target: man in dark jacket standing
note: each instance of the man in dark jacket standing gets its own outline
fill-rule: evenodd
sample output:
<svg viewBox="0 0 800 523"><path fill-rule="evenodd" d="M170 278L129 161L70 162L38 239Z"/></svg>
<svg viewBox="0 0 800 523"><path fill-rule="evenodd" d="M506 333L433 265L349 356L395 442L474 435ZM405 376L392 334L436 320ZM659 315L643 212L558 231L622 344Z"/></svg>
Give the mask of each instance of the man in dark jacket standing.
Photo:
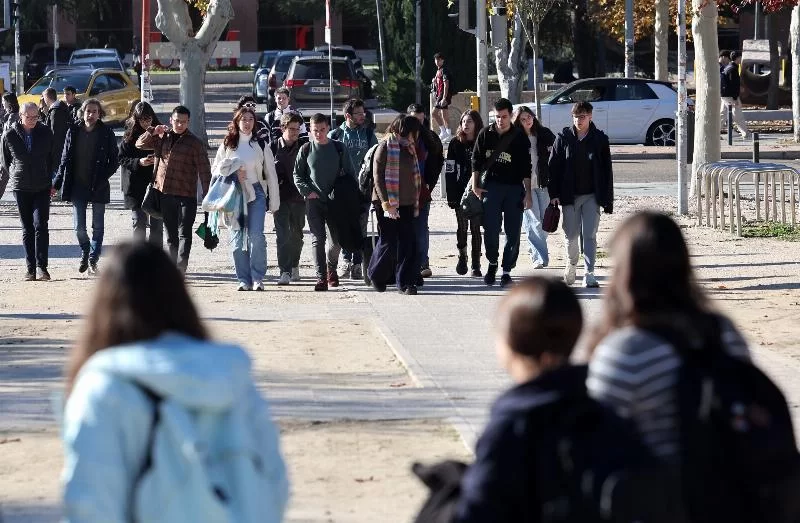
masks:
<svg viewBox="0 0 800 523"><path fill-rule="evenodd" d="M745 119L743 114L741 102L739 98L740 94L741 84L739 69L741 61L741 55L736 51L730 52L730 59L721 72L721 116L724 122L723 129L727 124L727 115L729 108L732 111L733 123L743 139L749 138L749 133Z"/></svg>
<svg viewBox="0 0 800 523"><path fill-rule="evenodd" d="M498 267L500 230L502 225L506 237L502 263L503 272L500 284L504 287L512 283L510 274L518 259L523 210L531 206L531 176L532 170L529 139L511 124L511 114L513 107L509 100L502 98L495 103L495 122L479 132L472 155L472 191L483 203L484 247L489 264L484 279L486 285L494 285ZM485 184L482 189L480 185L481 174L486 169ZM493 155L497 158L487 171L485 166ZM502 150L495 155L495 151L499 146ZM504 147L502 141L511 139Z"/></svg>
<svg viewBox="0 0 800 523"><path fill-rule="evenodd" d="M46 114L44 122L51 130L54 138L53 151L58 161L60 161L67 132L74 121L70 110L65 101L58 100L56 90L50 86L43 93L43 98L46 108Z"/></svg>
<svg viewBox="0 0 800 523"><path fill-rule="evenodd" d="M579 252L579 237L582 231L585 270L584 287L599 287L594 272L596 253L596 234L599 226L600 208L608 215L613 212L613 174L608 137L592 123L592 105L588 102L578 102L572 108L573 126L564 128L555 140L549 162L550 178L548 186L551 203L562 206L562 228L566 237L568 261L564 274L564 282L571 286L575 281Z"/></svg>
<svg viewBox="0 0 800 523"><path fill-rule="evenodd" d="M211 178L211 169L205 143L189 131L190 110L184 106L177 106L173 110L170 120L172 126L161 125L149 128L136 140L136 147L145 150L153 150L158 163L154 186L162 193L161 202L164 228L167 232L167 241L172 258L184 273L187 271L192 242L193 228L198 202L207 194Z"/></svg>
<svg viewBox="0 0 800 523"><path fill-rule="evenodd" d="M99 260L101 253L104 234L104 218L105 206L110 200L110 178L118 168L118 148L113 130L100 120L106 115L98 99L89 98L81 106L82 122L71 127L67 133L60 164L54 185L56 189L61 189L61 200L73 202L73 225L81 251L81 255L78 271L83 274L88 269L90 274L97 274ZM92 235L91 242L86 229L86 213L89 202L92 204Z"/></svg>
<svg viewBox="0 0 800 523"><path fill-rule="evenodd" d="M48 226L53 165L53 135L49 128L38 121L38 110L35 103L30 102L24 104L20 110L21 122L16 122L3 134L0 161L9 175L11 189L14 193L23 230L23 243L25 248L27 269L25 280L32 281L37 279L36 269L39 269L38 279L46 281L51 279L48 270L49 230Z"/></svg>

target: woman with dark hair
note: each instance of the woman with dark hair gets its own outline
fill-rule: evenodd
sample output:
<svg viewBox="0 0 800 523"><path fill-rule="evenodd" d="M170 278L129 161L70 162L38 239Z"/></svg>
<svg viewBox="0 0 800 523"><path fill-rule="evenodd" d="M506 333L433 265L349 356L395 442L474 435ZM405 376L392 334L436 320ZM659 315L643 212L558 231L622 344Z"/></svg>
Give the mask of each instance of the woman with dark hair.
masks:
<svg viewBox="0 0 800 523"><path fill-rule="evenodd" d="M100 275L81 338L71 352L66 369L66 400L62 431L65 452L63 501L66 521L130 521L144 510L169 510L165 497L176 494L176 484L153 489L153 474L175 467L173 444L164 431L187 432L173 429L179 414L190 413L197 448L204 448L207 456L216 458L225 445L246 446L260 465L259 472L237 469L235 475L221 480L220 490L230 479L259 481L254 488L224 489L238 508L268 507L270 512L257 515L265 521L281 521L289 493L285 467L280 453L277 426L270 420L268 405L253 383L250 359L241 347L211 342L184 285L182 273L162 249L144 241L117 245L105 270ZM241 499L254 491L259 490L259 500ZM191 510L186 505L176 510Z"/></svg>
<svg viewBox="0 0 800 523"><path fill-rule="evenodd" d="M212 166L212 175L225 177L235 173L241 186L246 204L246 209L240 221L236 220L232 221L230 243L232 251L239 291L264 291L263 280L266 274L267 266L266 241L264 233L265 214L267 210L275 213L280 207L279 188L274 158L270 148L254 134L256 119L255 110L249 107L243 107L236 111L232 120L228 125L227 134L219 148Z"/></svg>
<svg viewBox="0 0 800 523"><path fill-rule="evenodd" d="M514 111L513 122L528 138L531 144L530 150L532 170L531 177L532 199L531 207L523 211L523 229L527 235L529 246L529 252L535 269L547 267L549 263L549 256L547 244L547 233L543 230L542 225L545 211L550 201L547 186L549 182L549 170L548 163L550 152L556 136L548 128L543 126L529 107L522 105Z"/></svg>
<svg viewBox="0 0 800 523"><path fill-rule="evenodd" d="M16 94L12 92L7 92L2 95L2 103L5 113L2 120L3 127L3 131L8 130L14 123L19 121L19 114L20 106Z"/></svg>
<svg viewBox="0 0 800 523"><path fill-rule="evenodd" d="M671 339L680 339L683 346L700 350L718 340L730 355L749 360L747 344L731 322L714 311L694 277L687 246L678 225L666 215L654 212L641 212L627 219L617 230L611 242L611 252L614 262L611 280L604 299L603 317L595 335L593 355L590 363L587 384L591 395L612 407L623 417L632 419L640 432L644 443L650 447L654 454L668 461L678 460L679 452L679 434L676 386L681 357ZM669 339L654 332L671 333Z"/></svg>
<svg viewBox="0 0 800 523"><path fill-rule="evenodd" d="M260 140L268 142L271 142L270 130L265 121L257 116L253 134ZM235 112L243 108L251 108L255 115L257 111L258 104L255 98L251 95L242 95L237 101Z"/></svg>
<svg viewBox="0 0 800 523"><path fill-rule="evenodd" d="M119 161L121 168L121 186L124 197L125 207L131 210L133 233L135 239L144 240L146 236L146 230L149 225L150 231L149 242L162 247L163 239L163 220L149 217L140 207L148 185L154 181L154 170L155 158L151 151L146 151L136 148L135 144L138 137L146 131L148 127L160 125L159 120L150 104L146 102L139 102L134 105L128 118L125 123L125 130L119 146Z"/></svg>
<svg viewBox="0 0 800 523"><path fill-rule="evenodd" d="M481 219L480 215L467 219L460 205L460 201L472 176L472 154L476 137L483 125L482 118L477 111L469 110L462 113L456 133L455 139L450 141L448 147L445 175L448 205L454 210L457 222L457 248L459 253L456 271L459 275L467 274L467 230L469 226L471 236L472 277L483 277L480 267L482 238L481 233Z"/></svg>
<svg viewBox="0 0 800 523"><path fill-rule="evenodd" d="M394 281L401 294L416 295L419 267L416 252L415 220L419 215L419 198L422 181L415 147L421 128L419 120L412 116L400 116L393 121L388 130L387 138L379 144L373 159L374 190L372 199L378 222L379 236L367 270L373 286L379 292L385 291L388 284Z"/></svg>

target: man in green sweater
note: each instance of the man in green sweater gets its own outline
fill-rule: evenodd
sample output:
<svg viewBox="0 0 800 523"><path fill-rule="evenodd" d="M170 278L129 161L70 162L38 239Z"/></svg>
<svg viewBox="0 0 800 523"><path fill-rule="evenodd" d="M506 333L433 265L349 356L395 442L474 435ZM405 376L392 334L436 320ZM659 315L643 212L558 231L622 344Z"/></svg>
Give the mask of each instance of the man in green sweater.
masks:
<svg viewBox="0 0 800 523"><path fill-rule="evenodd" d="M330 219L329 212L329 195L333 190L336 178L340 174L356 177L353 166L341 143L328 138L329 127L327 117L321 113L316 113L311 118L311 141L301 147L296 160L293 174L296 186L306 201L306 211L309 228L311 233L317 279L314 291L326 291L329 286L334 287L339 285L337 270L339 249L329 249L326 258L327 225ZM331 237L332 248L336 241Z"/></svg>

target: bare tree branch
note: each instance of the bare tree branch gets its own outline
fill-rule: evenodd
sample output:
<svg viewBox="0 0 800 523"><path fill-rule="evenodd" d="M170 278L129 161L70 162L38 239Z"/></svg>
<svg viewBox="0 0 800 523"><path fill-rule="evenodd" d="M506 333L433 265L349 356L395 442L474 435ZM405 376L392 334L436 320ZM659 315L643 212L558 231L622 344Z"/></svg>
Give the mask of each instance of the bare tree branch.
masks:
<svg viewBox="0 0 800 523"><path fill-rule="evenodd" d="M197 33L196 38L200 47L205 50L210 50L212 45L215 45L227 24L234 18L234 11L230 0L212 0L207 11L203 24Z"/></svg>
<svg viewBox="0 0 800 523"><path fill-rule="evenodd" d="M158 0L158 12L155 19L156 27L172 42L177 46L180 43L185 43L188 39L192 37L192 24L187 4L182 0Z"/></svg>

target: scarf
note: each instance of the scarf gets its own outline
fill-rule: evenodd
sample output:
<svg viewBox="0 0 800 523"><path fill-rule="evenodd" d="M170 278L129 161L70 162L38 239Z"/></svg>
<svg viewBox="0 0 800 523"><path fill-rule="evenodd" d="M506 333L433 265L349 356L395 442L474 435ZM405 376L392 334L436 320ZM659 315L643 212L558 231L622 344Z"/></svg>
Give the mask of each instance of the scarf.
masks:
<svg viewBox="0 0 800 523"><path fill-rule="evenodd" d="M400 159L401 147L406 148L408 152L412 155L414 171L412 175L414 183L416 196L414 202L415 211L414 215L418 215L419 204L418 199L421 183L421 178L417 156L414 144L405 138L399 137L394 134L390 134L387 140L387 161L385 171L385 183L387 191L387 198L388 202L391 207L399 207L400 171Z"/></svg>

